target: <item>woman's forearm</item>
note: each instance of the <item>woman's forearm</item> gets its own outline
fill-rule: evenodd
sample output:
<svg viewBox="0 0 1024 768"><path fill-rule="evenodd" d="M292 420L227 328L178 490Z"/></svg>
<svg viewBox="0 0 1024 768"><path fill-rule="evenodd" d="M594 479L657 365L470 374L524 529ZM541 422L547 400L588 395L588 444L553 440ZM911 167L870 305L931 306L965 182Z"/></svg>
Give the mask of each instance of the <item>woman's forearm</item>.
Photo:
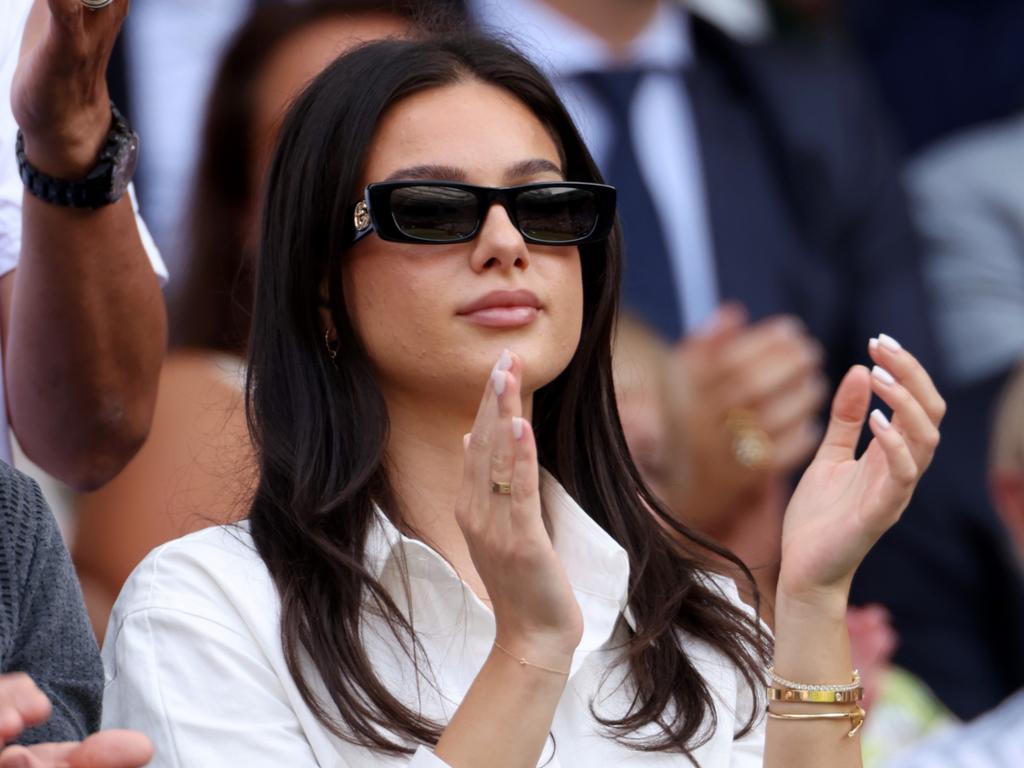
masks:
<svg viewBox="0 0 1024 768"><path fill-rule="evenodd" d="M813 685L846 683L850 681L852 666L849 637L845 618L847 602L845 593L817 596L812 600L791 598L780 585L776 602L775 625L775 671L781 677L794 682ZM854 724L849 718L813 720L768 720L764 761L765 768L809 768L826 765L836 768L858 768L862 765L859 734L848 736ZM812 704L773 702L770 711L781 714L808 714L845 713L856 709L856 704Z"/></svg>
<svg viewBox="0 0 1024 768"><path fill-rule="evenodd" d="M510 656L494 648L444 732L435 750L436 755L454 768L467 768L484 765L494 768L534 768L538 763L549 735L554 714L567 680L565 676L529 665L523 665ZM568 658L563 667L568 669Z"/></svg>

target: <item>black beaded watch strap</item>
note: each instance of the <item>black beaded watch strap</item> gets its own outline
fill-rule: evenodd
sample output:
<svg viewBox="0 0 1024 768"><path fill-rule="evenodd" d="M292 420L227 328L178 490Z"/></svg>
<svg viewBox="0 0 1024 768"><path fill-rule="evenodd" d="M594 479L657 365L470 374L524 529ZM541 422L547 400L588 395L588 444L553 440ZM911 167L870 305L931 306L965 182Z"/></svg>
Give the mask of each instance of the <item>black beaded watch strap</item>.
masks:
<svg viewBox="0 0 1024 768"><path fill-rule="evenodd" d="M115 202L125 193L127 182L117 184L118 163L127 149L137 154L137 138L127 120L115 106L111 103L112 123L96 163L83 179L69 180L52 177L33 167L26 156L22 131L17 132L16 151L19 173L25 188L36 197L54 205L79 208L99 208ZM134 168L128 170L129 177Z"/></svg>

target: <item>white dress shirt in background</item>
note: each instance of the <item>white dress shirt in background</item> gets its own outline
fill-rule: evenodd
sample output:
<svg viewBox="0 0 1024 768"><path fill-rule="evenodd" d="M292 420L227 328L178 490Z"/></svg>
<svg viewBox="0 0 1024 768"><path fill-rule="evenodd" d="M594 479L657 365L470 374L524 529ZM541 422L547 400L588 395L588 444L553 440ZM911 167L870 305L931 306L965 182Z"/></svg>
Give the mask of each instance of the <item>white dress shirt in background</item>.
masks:
<svg viewBox="0 0 1024 768"><path fill-rule="evenodd" d="M0 17L4 22L0 29L0 277L17 268L21 253L23 185L18 170L15 153L16 136L18 128L11 111L11 87L18 61L25 23L32 5L32 0L0 0ZM136 220L140 236L154 269L162 281L167 281L167 272L159 253L140 215L136 204ZM3 388L2 358L0 360L0 460L11 464L11 449ZM75 259L75 254L67 253L67 259ZM134 193L130 187L129 191L135 204Z"/></svg>
<svg viewBox="0 0 1024 768"><path fill-rule="evenodd" d="M304 702L288 670L281 642L279 598L268 572L253 545L246 522L232 527L214 527L167 544L151 553L130 577L112 613L102 654L107 676L102 727L133 728L148 734L157 748L152 768L193 768L231 764L251 768L346 768L447 765L422 745L413 757L388 757L348 743L330 734ZM543 472L542 499L551 525L553 542L581 608L586 628L552 724L555 750L550 739L540 762L553 768L622 766L680 768L692 765L683 755L633 751L606 736L590 710L592 703L603 717L623 715L631 702L623 665L614 666L625 631L620 619L626 604L630 568L626 552L580 509L554 479ZM409 610L433 677L418 675L382 621L367 615L363 635L371 666L400 702L443 724L450 719L490 652L495 634L494 615L433 549L403 535L379 512L366 548L366 562L399 606L406 605L400 563L404 561L411 587ZM735 667L719 652L685 635L680 644L704 676L716 702L717 727L709 741L693 753L701 768L761 768L765 719L741 739L733 739L751 711L754 700ZM322 700L329 702L322 681L310 664L307 678ZM714 578L724 596L741 606L733 582ZM657 736L654 727L636 736Z"/></svg>
<svg viewBox="0 0 1024 768"><path fill-rule="evenodd" d="M615 59L603 42L540 0L469 0L474 18L486 29L508 39L534 61L554 83L599 166L610 155L611 123L599 101L573 79L573 75L623 66L647 67L651 70L640 83L633 104L631 119L634 147L642 175L653 198L677 281L684 331L690 331L705 323L719 302L712 238L708 219L698 135L681 72L694 60L687 13L672 2L662 2L646 28L632 43L623 59Z"/></svg>

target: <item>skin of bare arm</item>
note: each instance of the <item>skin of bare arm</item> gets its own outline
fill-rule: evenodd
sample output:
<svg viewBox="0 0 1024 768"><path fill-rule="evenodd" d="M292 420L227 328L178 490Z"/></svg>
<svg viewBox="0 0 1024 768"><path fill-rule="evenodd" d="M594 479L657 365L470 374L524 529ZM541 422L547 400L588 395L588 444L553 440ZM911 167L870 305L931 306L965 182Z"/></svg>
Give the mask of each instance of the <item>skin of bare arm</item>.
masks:
<svg viewBox="0 0 1024 768"><path fill-rule="evenodd" d="M0 321L3 327L4 372L10 423L28 457L75 489L95 489L117 473L141 446L148 432L166 337L166 317L158 280L140 240L129 197L97 210L57 207L24 193L22 255L17 269L0 280ZM14 116L23 131L28 160L41 171L60 178L78 179L94 164L111 122L105 79L106 64L128 4L121 0L98 12L89 12L76 0L37 1L29 18L12 93Z"/></svg>
<svg viewBox="0 0 1024 768"><path fill-rule="evenodd" d="M783 554L775 608L775 668L786 679L809 683L848 683L852 665L845 615L850 584L855 570L876 540L900 518L920 477L930 463L939 441L938 427L947 408L928 375L912 355L886 336L869 344L869 355L876 365L870 373L864 366L854 366L842 380L833 402L830 423L822 444L792 497L783 530ZM792 721L770 720L768 726L764 764L768 768L828 764L842 768L861 766L859 735L849 739L850 720ZM893 410L891 421L872 413L869 423L874 438L859 460L854 455L872 392ZM850 705L773 705L771 710L782 714L851 710Z"/></svg>

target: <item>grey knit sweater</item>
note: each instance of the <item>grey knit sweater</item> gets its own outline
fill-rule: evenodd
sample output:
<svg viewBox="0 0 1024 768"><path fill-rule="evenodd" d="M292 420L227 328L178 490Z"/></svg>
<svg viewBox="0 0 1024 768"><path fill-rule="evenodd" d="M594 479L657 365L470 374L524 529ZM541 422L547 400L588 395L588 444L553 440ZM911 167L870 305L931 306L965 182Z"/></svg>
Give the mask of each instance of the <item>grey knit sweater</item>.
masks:
<svg viewBox="0 0 1024 768"><path fill-rule="evenodd" d="M103 682L103 671L97 645L86 615L81 592L61 534L36 482L0 461L0 673L26 671L53 703L53 713L48 723L25 731L17 741L24 744L53 741L79 740L99 727Z"/></svg>

